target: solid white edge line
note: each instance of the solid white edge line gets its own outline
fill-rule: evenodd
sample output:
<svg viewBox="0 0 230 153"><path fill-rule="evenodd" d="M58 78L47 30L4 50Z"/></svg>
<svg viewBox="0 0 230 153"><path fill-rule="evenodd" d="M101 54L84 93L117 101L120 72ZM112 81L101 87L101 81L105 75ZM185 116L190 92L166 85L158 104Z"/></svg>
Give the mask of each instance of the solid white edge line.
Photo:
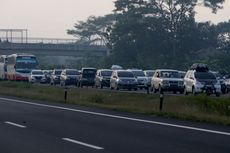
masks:
<svg viewBox="0 0 230 153"><path fill-rule="evenodd" d="M86 143L75 140L68 138L63 138L61 139L72 143L73 143L77 144L91 148L98 150L103 150L104 148L93 145Z"/></svg>
<svg viewBox="0 0 230 153"><path fill-rule="evenodd" d="M132 118L121 116L107 114L94 112L87 111L76 109L69 108L57 106L42 104L35 103L26 101L18 100L13 99L5 98L0 97L0 100L10 101L20 103L32 105L43 107L58 109L65 110L69 111L82 113L94 115L103 116L113 118L128 120L133 121L145 123L147 123L159 125L171 127L174 127L183 129L187 129L191 130L204 132L218 134L223 135L230 136L230 133L228 132L218 131L206 129L193 127L180 125L167 123L154 121L146 120L142 119Z"/></svg>
<svg viewBox="0 0 230 153"><path fill-rule="evenodd" d="M22 128L26 128L26 126L25 126L11 122L8 121L4 122L4 123L14 126Z"/></svg>

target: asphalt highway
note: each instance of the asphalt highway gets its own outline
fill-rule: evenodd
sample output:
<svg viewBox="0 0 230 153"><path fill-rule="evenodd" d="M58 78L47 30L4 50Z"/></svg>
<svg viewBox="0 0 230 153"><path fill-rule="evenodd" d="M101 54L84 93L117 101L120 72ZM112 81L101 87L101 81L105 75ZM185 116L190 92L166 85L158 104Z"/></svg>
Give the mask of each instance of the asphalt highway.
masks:
<svg viewBox="0 0 230 153"><path fill-rule="evenodd" d="M0 153L98 153L185 153L230 153L230 127L208 124L183 121L172 119L168 119L152 116L146 116L116 112L93 108L82 107L64 104L58 104L49 102L33 101L17 99L8 97L0 97Z"/></svg>

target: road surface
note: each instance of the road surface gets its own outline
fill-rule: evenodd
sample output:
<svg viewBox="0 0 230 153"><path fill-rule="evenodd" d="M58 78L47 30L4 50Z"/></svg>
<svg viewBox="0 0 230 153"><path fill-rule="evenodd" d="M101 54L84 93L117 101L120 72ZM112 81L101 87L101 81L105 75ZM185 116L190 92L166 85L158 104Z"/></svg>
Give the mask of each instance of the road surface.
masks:
<svg viewBox="0 0 230 153"><path fill-rule="evenodd" d="M169 119L151 116L146 116L116 112L92 108L46 102L36 102L6 97L0 97L0 152L3 153L230 153L230 126L222 126Z"/></svg>

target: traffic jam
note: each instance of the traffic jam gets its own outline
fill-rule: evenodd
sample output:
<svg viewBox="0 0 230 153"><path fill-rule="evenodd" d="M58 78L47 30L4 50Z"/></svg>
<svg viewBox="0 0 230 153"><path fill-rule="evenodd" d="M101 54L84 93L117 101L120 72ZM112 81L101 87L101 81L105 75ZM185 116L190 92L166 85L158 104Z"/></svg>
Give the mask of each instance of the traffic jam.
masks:
<svg viewBox="0 0 230 153"><path fill-rule="evenodd" d="M61 69L45 70L38 69L39 64L35 55L27 54L14 54L10 55L0 55L0 80L19 81L25 81L31 83L52 85L50 86L76 87L80 88L89 87L100 89L105 88L116 91L120 90L135 91L147 91L147 93L157 93L170 92L174 94L182 94L186 95L191 94L196 95L200 93L205 93L208 95L214 95L218 97L222 94L227 94L230 90L230 77L228 73L223 74L216 71L211 71L206 64L198 63L193 64L187 71L183 71L170 69L163 69L145 70L133 68L125 69L119 65L112 65L110 69L97 69L93 67L83 67L79 70L70 68Z"/></svg>

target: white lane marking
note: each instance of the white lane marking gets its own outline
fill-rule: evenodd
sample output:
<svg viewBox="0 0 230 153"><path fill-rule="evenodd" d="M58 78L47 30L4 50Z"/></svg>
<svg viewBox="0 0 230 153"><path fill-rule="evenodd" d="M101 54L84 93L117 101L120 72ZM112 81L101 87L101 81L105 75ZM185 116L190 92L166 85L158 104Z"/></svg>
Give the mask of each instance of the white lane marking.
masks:
<svg viewBox="0 0 230 153"><path fill-rule="evenodd" d="M230 133L228 132L218 131L206 129L193 127L180 125L167 123L154 121L149 120L145 120L141 119L127 117L114 115L107 114L94 112L81 110L77 109L75 109L63 107L51 105L42 104L34 103L26 101L18 100L13 99L5 98L0 97L0 100L2 100L14 102L26 104L38 106L43 107L52 108L56 109L65 110L69 111L82 113L94 115L108 117L112 118L121 119L132 121L140 122L144 123L148 123L153 124L165 126L179 128L183 129L187 129L197 131L211 133L223 135L230 136Z"/></svg>
<svg viewBox="0 0 230 153"><path fill-rule="evenodd" d="M14 126L21 128L26 128L26 126L25 126L11 122L8 121L4 122L4 123Z"/></svg>
<svg viewBox="0 0 230 153"><path fill-rule="evenodd" d="M104 148L93 145L86 143L75 140L68 138L63 138L61 139L72 143L73 143L77 144L91 148L98 150L103 150Z"/></svg>

